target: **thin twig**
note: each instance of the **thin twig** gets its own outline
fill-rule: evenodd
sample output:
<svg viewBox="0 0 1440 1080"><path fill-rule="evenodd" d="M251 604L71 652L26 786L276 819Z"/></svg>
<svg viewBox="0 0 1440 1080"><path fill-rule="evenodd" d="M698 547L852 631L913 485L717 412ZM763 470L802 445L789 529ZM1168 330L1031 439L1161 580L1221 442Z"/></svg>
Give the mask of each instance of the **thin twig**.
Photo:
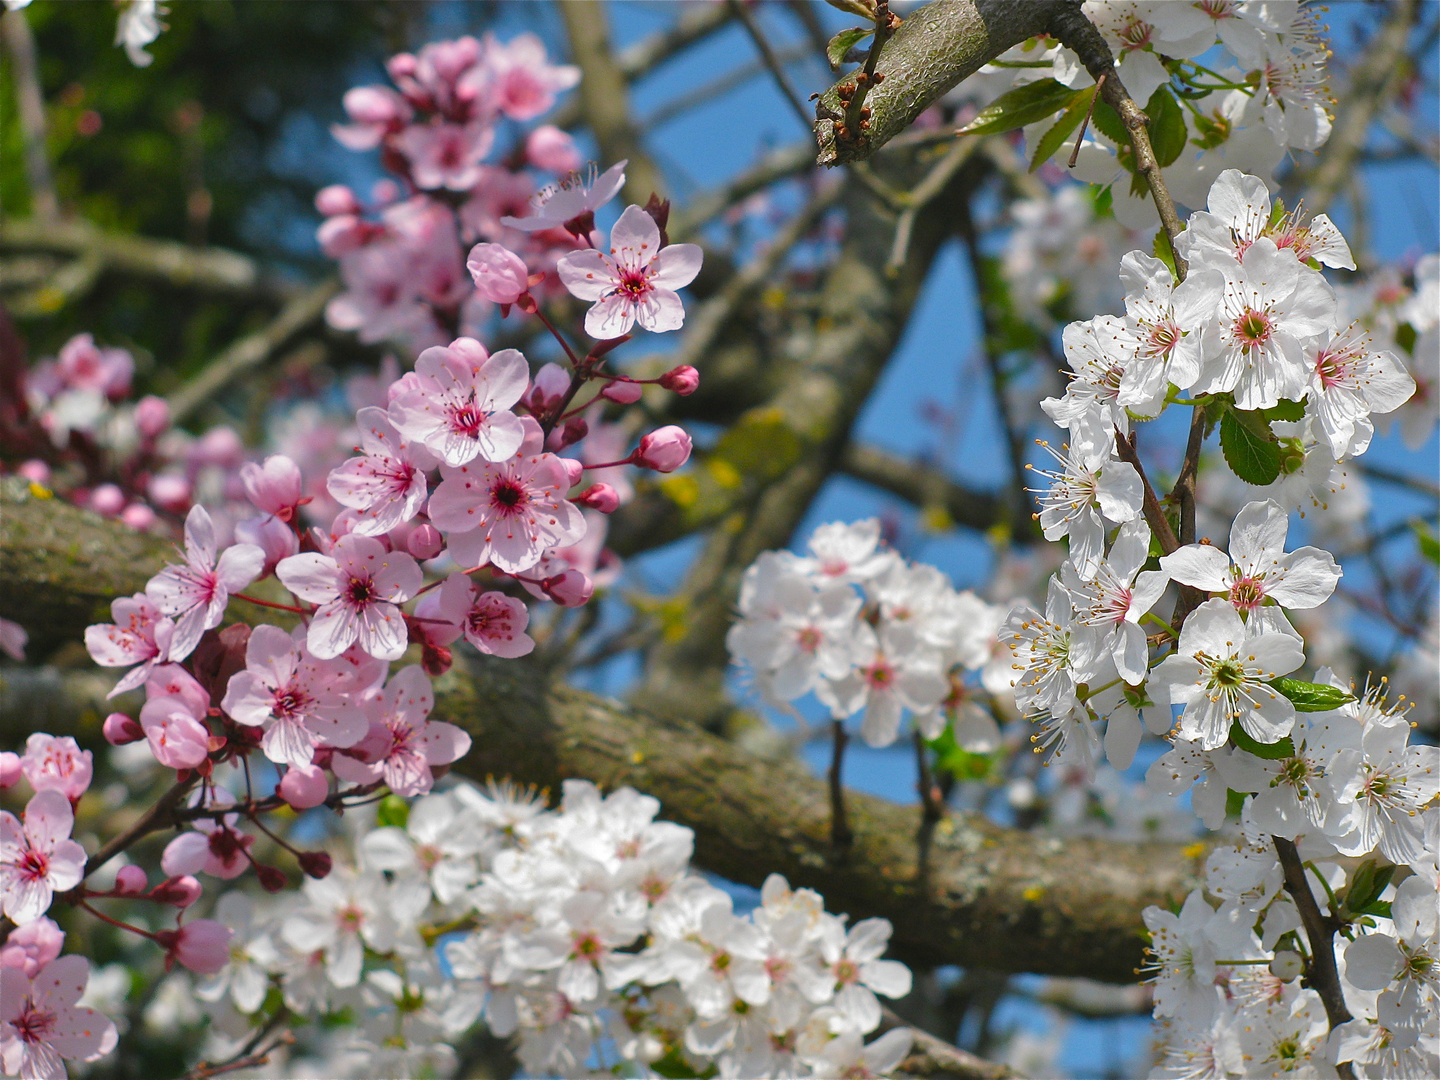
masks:
<svg viewBox="0 0 1440 1080"><path fill-rule="evenodd" d="M906 197L906 205L897 222L895 236L886 272L892 275L897 274L907 258L915 221L922 209L941 194L956 174L969 160L983 140L972 139L957 141Z"/></svg>
<svg viewBox="0 0 1440 1080"><path fill-rule="evenodd" d="M189 780L178 782L168 789L146 813L127 829L107 843L87 861L86 877L92 875L114 857L149 833L167 826L178 803L194 784L197 777L193 776Z"/></svg>
<svg viewBox="0 0 1440 1080"><path fill-rule="evenodd" d="M1092 94L1085 114L1081 122L1076 138L1074 148L1067 164L1070 169L1075 168L1083 141L1093 114L1095 102L1099 97L1104 83L1108 77L1108 73L1102 73L1095 83L1095 90Z"/></svg>
<svg viewBox="0 0 1440 1080"><path fill-rule="evenodd" d="M837 860L843 861L853 842L853 834L849 826L846 813L842 777L843 756L848 740L842 720L834 719L832 723L832 757L828 777L831 817L831 845Z"/></svg>
<svg viewBox="0 0 1440 1080"><path fill-rule="evenodd" d="M944 817L944 808L939 796L930 767L926 742L917 726L913 732L917 766L917 790L922 806L921 820L917 835L918 853L918 877L923 882L928 880L931 845L935 828Z"/></svg>

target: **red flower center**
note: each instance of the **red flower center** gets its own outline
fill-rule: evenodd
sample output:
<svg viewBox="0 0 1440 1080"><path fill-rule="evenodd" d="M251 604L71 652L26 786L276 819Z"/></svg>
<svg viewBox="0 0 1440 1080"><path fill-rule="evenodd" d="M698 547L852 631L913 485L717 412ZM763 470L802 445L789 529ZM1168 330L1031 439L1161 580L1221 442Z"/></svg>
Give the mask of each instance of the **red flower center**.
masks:
<svg viewBox="0 0 1440 1080"><path fill-rule="evenodd" d="M57 1017L55 1013L36 1008L33 1004L28 1003L18 1017L12 1018L11 1023L22 1042L33 1044L46 1042L56 1026Z"/></svg>

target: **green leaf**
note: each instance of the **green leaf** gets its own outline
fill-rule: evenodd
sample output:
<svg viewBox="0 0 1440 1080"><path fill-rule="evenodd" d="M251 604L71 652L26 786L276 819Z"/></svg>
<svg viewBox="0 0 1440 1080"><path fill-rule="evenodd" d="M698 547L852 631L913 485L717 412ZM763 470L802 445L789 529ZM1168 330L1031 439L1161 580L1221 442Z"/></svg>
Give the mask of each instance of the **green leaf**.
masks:
<svg viewBox="0 0 1440 1080"><path fill-rule="evenodd" d="M1418 335L1414 326L1407 322L1399 325L1395 332L1395 342L1408 353L1413 354Z"/></svg>
<svg viewBox="0 0 1440 1080"><path fill-rule="evenodd" d="M1386 918L1392 918L1392 913L1391 902L1387 901L1375 901L1368 905L1358 913Z"/></svg>
<svg viewBox="0 0 1440 1080"><path fill-rule="evenodd" d="M1126 147L1130 145L1129 131L1116 111L1104 99L1096 101L1091 120L1093 126L1119 147Z"/></svg>
<svg viewBox="0 0 1440 1080"><path fill-rule="evenodd" d="M1158 164L1163 168L1173 164L1179 157L1185 146L1187 133L1183 112L1168 88L1162 84L1154 93L1147 104L1145 110L1150 122L1148 127L1151 143Z"/></svg>
<svg viewBox="0 0 1440 1080"><path fill-rule="evenodd" d="M1175 261L1175 254L1168 233L1162 225L1157 231L1152 244L1152 251L1154 256L1164 263L1169 270L1173 281L1178 281L1178 274Z"/></svg>
<svg viewBox="0 0 1440 1080"><path fill-rule="evenodd" d="M874 26L868 28L860 27L843 30L831 38L827 46L827 57L832 69L838 69L851 48L874 33Z"/></svg>
<svg viewBox="0 0 1440 1080"><path fill-rule="evenodd" d="M1333 686L1283 677L1272 680L1269 684L1291 701L1297 712L1316 712L1332 710L1348 702L1356 700L1354 694Z"/></svg>
<svg viewBox="0 0 1440 1080"><path fill-rule="evenodd" d="M1254 414L1247 418L1238 410L1228 409L1221 418L1220 433L1221 449L1226 462L1236 476L1247 483L1258 486L1269 485L1279 477L1281 470L1281 458L1277 441L1265 421Z"/></svg>
<svg viewBox="0 0 1440 1080"><path fill-rule="evenodd" d="M1292 757L1296 754L1293 743L1289 737L1284 737L1275 743L1271 744L1260 743L1243 730L1241 724L1237 721L1232 723L1230 739L1237 747L1257 757L1269 760L1277 760Z"/></svg>
<svg viewBox="0 0 1440 1080"><path fill-rule="evenodd" d="M1424 522L1418 518L1410 521L1410 526L1416 537L1421 554L1432 563L1440 564L1440 541Z"/></svg>
<svg viewBox="0 0 1440 1080"><path fill-rule="evenodd" d="M1023 85L1005 93L980 112L971 122L959 130L956 134L1000 134L1039 121L1064 108L1076 92L1051 78Z"/></svg>
<svg viewBox="0 0 1440 1080"><path fill-rule="evenodd" d="M1095 89L1093 86L1076 92L1057 120L1038 141L1030 166L1029 171L1033 173L1062 147L1065 142L1081 123L1089 107Z"/></svg>
<svg viewBox="0 0 1440 1080"><path fill-rule="evenodd" d="M1305 414L1304 402L1282 399L1274 407L1263 410L1262 415L1266 421L1299 421L1303 419Z"/></svg>
<svg viewBox="0 0 1440 1080"><path fill-rule="evenodd" d="M384 797L378 805L377 821L380 826L389 826L404 828L408 822L409 804L402 798L393 794Z"/></svg>
<svg viewBox="0 0 1440 1080"><path fill-rule="evenodd" d="M1353 913L1360 914L1368 913L1375 914L1369 910L1377 901L1393 877L1396 868L1392 866L1379 867L1374 860L1368 860L1359 866L1354 873L1343 902L1344 908Z"/></svg>

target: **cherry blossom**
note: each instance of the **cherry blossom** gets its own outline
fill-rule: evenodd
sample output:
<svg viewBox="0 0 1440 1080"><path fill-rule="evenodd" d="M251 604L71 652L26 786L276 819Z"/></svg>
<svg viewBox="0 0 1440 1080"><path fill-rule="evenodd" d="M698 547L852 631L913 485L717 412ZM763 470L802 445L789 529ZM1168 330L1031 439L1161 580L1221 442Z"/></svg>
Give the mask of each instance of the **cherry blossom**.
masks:
<svg viewBox="0 0 1440 1080"><path fill-rule="evenodd" d="M534 641L525 631L529 617L529 610L523 602L495 590L478 592L472 582L459 572L449 575L441 589L441 601L436 615L443 620L459 625L465 638L482 653L508 658L513 658L529 654L534 649Z"/></svg>
<svg viewBox="0 0 1440 1080"><path fill-rule="evenodd" d="M390 405L389 418L400 435L431 450L446 465L462 466L478 457L486 461L503 462L519 450L525 433L518 417L508 410L524 395L530 372L522 354L509 348L491 356L477 340L459 337L447 347L433 347L424 351L416 362L414 381Z"/></svg>
<svg viewBox="0 0 1440 1080"><path fill-rule="evenodd" d="M252 544L235 544L221 553L217 564L214 526L207 511L198 504L189 511L185 526L185 566L170 564L147 584L146 595L163 613L176 621L167 654L170 660L177 661L190 655L205 630L218 626L224 615L230 594L244 588L259 576L265 561L264 550Z"/></svg>
<svg viewBox="0 0 1440 1080"><path fill-rule="evenodd" d="M408 639L399 605L410 598L420 589L424 575L413 557L403 552L388 552L378 540L350 533L336 541L330 556L306 552L283 560L275 570L281 581L301 599L321 605L310 620L306 641L311 652L321 660L337 657L357 641L362 649L378 659L393 660L404 654Z"/></svg>
<svg viewBox="0 0 1440 1080"><path fill-rule="evenodd" d="M26 751L21 760L21 770L34 791L57 790L74 804L89 787L93 776L93 754L87 750L82 751L73 737L56 737L36 731L26 739Z"/></svg>
<svg viewBox="0 0 1440 1080"><path fill-rule="evenodd" d="M115 1023L94 1010L77 1006L89 980L89 961L80 955L69 955L52 960L31 977L18 967L0 967L0 1062L6 1074L41 1080L65 1080L64 1060L93 1061L113 1051L119 1039Z"/></svg>
<svg viewBox="0 0 1440 1080"><path fill-rule="evenodd" d="M1440 747L1420 745L1408 746L1409 726L1401 716L1367 724L1362 734L1360 748L1341 749L1330 764L1328 779L1340 805L1335 808L1335 820L1326 822L1333 844L1344 854L1359 855L1374 850L1399 864L1419 863L1425 852L1425 822L1418 812L1440 794Z"/></svg>
<svg viewBox="0 0 1440 1080"><path fill-rule="evenodd" d="M483 50L483 74L485 94L495 108L514 120L525 121L540 116L553 106L556 94L574 87L580 80L580 70L572 65L556 65L549 63L545 47L540 38L532 33L523 33L502 44L491 33L485 36Z"/></svg>
<svg viewBox="0 0 1440 1080"><path fill-rule="evenodd" d="M22 822L8 812L0 811L0 897L3 901L3 914L19 926L40 918L49 908L53 894L70 889L81 881L87 859L83 847L70 838L74 817L70 802L59 790L44 790L35 794L26 805Z"/></svg>
<svg viewBox="0 0 1440 1080"><path fill-rule="evenodd" d="M504 216L499 220L502 225L528 233L557 229L573 228L577 235L588 235L593 226L593 213L614 197L624 185L627 161L621 160L596 177L593 173L587 178L574 173L557 184L538 193L531 202L532 213L527 217Z"/></svg>
<svg viewBox="0 0 1440 1080"><path fill-rule="evenodd" d="M155 664L167 662L175 625L145 593L138 593L131 597L114 599L111 605L113 624L97 624L86 627L85 638L87 651L96 663L108 667L136 665L118 681L107 697L113 697L143 684Z"/></svg>
<svg viewBox="0 0 1440 1080"><path fill-rule="evenodd" d="M1394 412L1415 394L1416 383L1393 353L1374 349L1368 332L1357 323L1352 324L1310 353L1310 371L1307 389L1307 405L1313 412L1319 429L1337 460L1362 453L1368 448L1374 429L1369 415Z"/></svg>
<svg viewBox="0 0 1440 1080"><path fill-rule="evenodd" d="M565 287L580 300L595 302L584 319L586 332L596 339L607 340L625 336L637 322L642 328L654 332L677 330L683 325L684 311L676 290L689 284L700 271L702 250L695 244L672 244L662 248L660 228L641 206L628 206L611 231L609 254L588 248L565 256L557 263L557 271Z"/></svg>
<svg viewBox="0 0 1440 1080"><path fill-rule="evenodd" d="M150 698L139 714L139 724L157 761L169 768L178 769L195 768L205 761L211 749L210 734L203 721L205 714L203 710L197 714L192 703L182 698L169 695Z"/></svg>
<svg viewBox="0 0 1440 1080"><path fill-rule="evenodd" d="M1149 556L1151 532L1142 518L1121 526L1111 549L1091 582L1061 580L1070 592L1076 612L1076 622L1086 629L1076 632L1093 635L1097 641L1089 648L1096 654L1111 653L1121 676L1129 683L1136 686L1145 680L1147 652L1145 635L1139 624L1140 620L1160 598L1169 579L1168 572L1142 570Z"/></svg>
<svg viewBox="0 0 1440 1080"><path fill-rule="evenodd" d="M60 955L66 935L53 920L42 917L10 931L0 949L0 967L10 967L22 970L27 978L33 978L39 970Z"/></svg>
<svg viewBox="0 0 1440 1080"><path fill-rule="evenodd" d="M332 497L343 506L358 510L352 531L363 536L379 536L414 518L419 512L428 494L427 471L435 466L435 459L425 446L404 440L384 410L372 406L360 409L357 414L363 456L352 457L329 473L325 486Z"/></svg>
<svg viewBox="0 0 1440 1080"><path fill-rule="evenodd" d="M161 862L162 870L173 879L203 872L223 880L233 879L246 872L251 863L248 853L255 842L255 837L238 829L239 816L233 812L213 817L197 817L192 822L192 830L179 833L165 848ZM234 796L228 789L217 787L212 789L207 804L208 808L223 809L237 802ZM189 799L192 806L201 804L198 792Z"/></svg>
<svg viewBox="0 0 1440 1080"><path fill-rule="evenodd" d="M427 793L433 784L432 766L452 764L470 750L470 736L456 725L427 719L435 701L431 684L420 666L408 666L396 674L368 707L369 733L347 751L343 750L332 757L332 768L341 779L367 784L381 779L397 795L410 796Z"/></svg>

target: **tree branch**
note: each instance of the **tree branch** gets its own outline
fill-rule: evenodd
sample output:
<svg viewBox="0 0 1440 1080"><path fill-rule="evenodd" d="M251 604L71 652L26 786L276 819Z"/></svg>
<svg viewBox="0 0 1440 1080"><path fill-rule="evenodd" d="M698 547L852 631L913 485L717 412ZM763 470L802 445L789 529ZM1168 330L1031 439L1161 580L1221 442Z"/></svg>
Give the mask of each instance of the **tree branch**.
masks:
<svg viewBox="0 0 1440 1080"><path fill-rule="evenodd" d="M939 507L956 525L981 531L1007 522L1007 507L991 493L968 488L951 479L936 467L908 459L874 446L852 443L845 448L840 463L840 470L853 477L923 508ZM1021 542L1029 538L1029 518L1023 515L1009 524Z"/></svg>
<svg viewBox="0 0 1440 1080"><path fill-rule="evenodd" d="M556 789L564 777L584 776L608 788L630 784L661 799L666 817L696 829L697 864L734 880L758 886L772 870L823 892L837 910L892 919L896 954L930 965L950 963L1129 982L1142 959L1142 908L1180 900L1195 884L1198 865L1181 844L1121 842L1079 837L1054 838L1000 828L978 816L951 813L936 827L928 880L920 884L914 839L914 809L850 790L845 801L855 838L844 868L831 862L827 784L796 759L764 760L682 719L665 719L550 681L532 663L462 659L437 685L436 717L462 725L473 737L473 749L456 770L470 777L503 776ZM36 498L22 481L0 480L0 551L7 586L0 594L0 614L52 643L78 640L103 598L134 593L170 554L168 544L54 499Z"/></svg>

